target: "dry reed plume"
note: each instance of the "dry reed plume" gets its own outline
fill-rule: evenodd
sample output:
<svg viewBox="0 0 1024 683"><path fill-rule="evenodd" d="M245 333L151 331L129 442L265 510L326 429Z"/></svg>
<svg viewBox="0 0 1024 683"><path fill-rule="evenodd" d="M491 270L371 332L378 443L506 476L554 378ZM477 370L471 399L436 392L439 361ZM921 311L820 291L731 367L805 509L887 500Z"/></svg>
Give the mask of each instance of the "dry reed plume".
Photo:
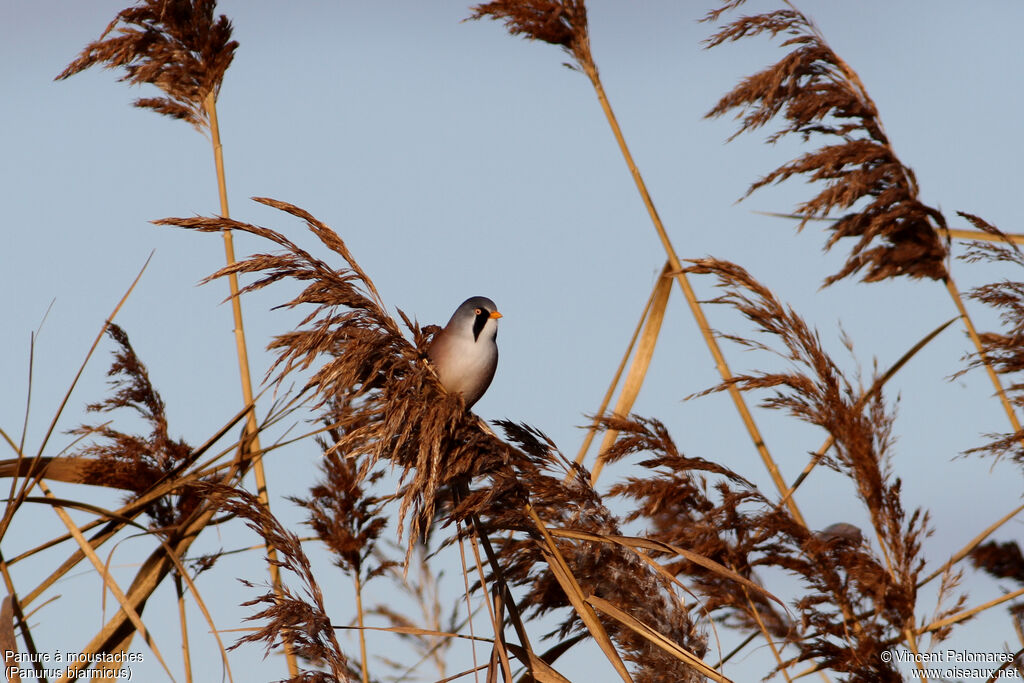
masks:
<svg viewBox="0 0 1024 683"><path fill-rule="evenodd" d="M739 108L740 127L734 136L757 129L780 117L786 122L767 139L770 143L790 134L805 140L825 138L824 146L778 168L751 185L747 195L764 186L801 175L825 186L816 196L796 207L802 226L811 218L831 215L833 211L854 209L831 224L827 249L845 237L857 237L843 268L825 280L826 285L865 269L864 281L875 281L900 275L938 279L948 276L944 263L948 252L938 231L947 227L943 214L921 202L914 172L897 157L883 128L876 106L854 71L834 52L808 17L787 2L785 8L753 16L743 16L724 26L705 42L708 48L758 35L786 36L781 45L792 49L777 63L743 80L706 115L713 118ZM743 4L746 0L726 0L721 8L709 12L703 20L712 22Z"/></svg>
<svg viewBox="0 0 1024 683"><path fill-rule="evenodd" d="M110 69L121 68L126 72L119 80L136 85L151 84L161 89L167 97L137 99L134 104L189 123L199 129L208 128L210 121L206 103L209 97L216 98L238 43L231 40L232 26L226 16L215 17L216 0L147 0L119 12L97 40L92 43L56 77L63 80L98 64Z"/></svg>
<svg viewBox="0 0 1024 683"><path fill-rule="evenodd" d="M875 281L902 275L943 281L975 347L979 366L985 369L1015 433L1024 434L1017 412L1003 387L999 368L992 362L947 266L949 231L942 213L920 201L915 172L897 157L883 127L876 107L856 72L832 50L811 20L786 0L786 8L753 16L741 17L724 26L705 42L708 48L762 34L789 36L781 44L792 49L778 63L744 80L718 102L706 116L715 117L739 108L740 128L734 136L760 128L779 117L786 121L768 140L772 142L791 134L805 141L821 139L835 141L778 168L750 186L747 195L764 186L800 175L826 186L817 195L796 207L801 228L811 219L828 217L836 210L852 210L831 223L827 249L844 237L858 237L842 270L824 280L826 285L867 268L864 281ZM712 22L744 4L746 0L725 0L721 8L708 12L703 21Z"/></svg>
<svg viewBox="0 0 1024 683"><path fill-rule="evenodd" d="M131 504L163 483L174 480L177 489L172 493L149 499L140 509L151 519L150 528L156 533L166 536L196 509L200 499L184 481L187 467L194 461L195 450L182 440L169 437L163 400L151 384L147 369L132 349L127 335L117 324L110 324L106 332L120 348L109 372L114 393L111 397L86 407L88 411L108 413L123 408L134 410L151 426L151 433L147 438L124 433L107 424L77 427L70 433L101 440L82 447L68 459L74 462L81 462L84 471L91 474L83 482L134 492L124 503Z"/></svg>
<svg viewBox="0 0 1024 683"><path fill-rule="evenodd" d="M354 670L338 644L331 621L325 610L322 592L298 537L283 526L257 497L237 488L206 486L199 489L203 494L211 497L222 510L244 519L247 526L267 541L268 545L276 549L282 559L274 559L278 567L294 575L303 586L300 594L286 585L279 589L271 585L268 592L243 604L247 606L262 606L261 610L246 619L253 621L265 620L265 625L242 637L233 645L232 649L248 643L264 642L267 653L286 644L289 650L316 668L299 671L288 680L295 683L338 683L358 679L358 672ZM248 587L255 587L250 581L242 580Z"/></svg>
<svg viewBox="0 0 1024 683"><path fill-rule="evenodd" d="M1016 409L1021 406L1020 383L1012 379L1022 366L1018 363L1019 284L1007 282L983 286L972 291L972 297L1000 310L1007 333L978 333L947 267L948 239L952 235L941 212L920 202L915 173L895 155L875 105L855 71L831 49L811 20L787 0L783 9L735 19L705 41L708 48L755 35L785 36L782 45L790 50L778 63L742 81L707 114L716 117L738 108L741 134L780 118L783 122L768 142L793 134L805 141L824 140L822 147L778 168L753 184L747 192L800 175L825 185L819 193L796 208L801 228L808 220L830 217L829 248L843 237L858 237L842 270L824 280L826 285L865 269L865 282L903 275L942 280L975 347L968 368L985 368L1013 430L970 452L1018 453L1024 435ZM970 248L967 259L1022 264L1015 244L1007 238L1004 246L998 244L999 232L978 217L960 213L981 232L954 231L972 241L976 235L996 242ZM920 570L906 561L915 554L911 523L902 545L886 548L900 537L890 531L887 542L879 536L890 573L903 575L902 590L909 596L912 576ZM914 632L948 636L951 625L999 603L1000 599L974 609L958 611L965 603L962 597L954 606L936 615L929 624L915 628L908 622L903 630L908 648L915 652ZM952 569L964 557L993 546L979 546L982 540L1015 516L1015 511L984 531L926 580L943 575L940 598L948 598L960 578ZM708 12L704 21L717 21L725 14L744 4L744 0L726 0L719 9ZM800 414L807 408L789 400L777 405ZM858 481L858 493L864 500L877 486L864 489L866 481ZM1003 388L1002 377L1012 380L1009 394ZM877 532L879 514L869 505ZM848 213L834 220L831 213L844 210Z"/></svg>
<svg viewBox="0 0 1024 683"><path fill-rule="evenodd" d="M899 642L917 651L915 613L918 577L924 566L922 543L928 532L928 515L918 509L908 516L903 507L900 480L891 474L892 418L879 392L867 403L821 346L819 336L792 309L781 304L770 291L735 264L707 259L695 262L691 271L714 275L725 292L714 301L732 306L762 334L777 340L777 346L741 336L729 337L747 347L768 350L791 363L791 372L762 372L737 376L733 381L745 391L772 390L762 405L822 428L833 440L834 455L826 455L822 463L849 479L871 522L879 554L857 541L859 529L810 534L777 510L743 525L755 544L776 536L776 544L754 563L783 568L801 575L811 591L795 603L802 613L801 627L810 631L794 642L801 649L800 660L813 659L823 668L854 674L850 680L900 680L895 668L879 655ZM726 386L720 384L711 391L722 391Z"/></svg>

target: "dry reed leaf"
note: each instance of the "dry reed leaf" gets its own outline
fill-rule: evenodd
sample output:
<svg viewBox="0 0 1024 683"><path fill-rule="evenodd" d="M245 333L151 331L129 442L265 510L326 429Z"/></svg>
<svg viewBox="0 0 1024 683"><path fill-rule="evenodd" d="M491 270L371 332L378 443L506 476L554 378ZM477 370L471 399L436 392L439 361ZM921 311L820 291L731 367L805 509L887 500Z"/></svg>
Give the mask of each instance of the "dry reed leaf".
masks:
<svg viewBox="0 0 1024 683"><path fill-rule="evenodd" d="M702 659L680 647L656 631L600 597L591 595L587 597L587 602L639 634L646 639L678 659L687 663L694 669L705 676L721 683L732 683L729 679L704 663Z"/></svg>
<svg viewBox="0 0 1024 683"><path fill-rule="evenodd" d="M494 604L489 599L484 600L493 631L496 635L491 657L492 667L490 675L494 675L493 669L494 659L498 660L507 679L511 677L510 667L503 630L504 612L508 610L508 619L525 651L533 655L533 648L524 624L523 616L510 587L508 577L493 547L486 527L476 511L469 513L470 528L475 535L470 537L476 566L480 578L477 587L485 593L491 592ZM459 482L455 486L452 502L454 509L453 514L457 515L471 493L467 483ZM479 553L478 544L483 549L492 572L493 588L487 589L487 580ZM469 593L468 576L465 576L467 597ZM518 492L523 498L529 498L527 493L524 497L522 492Z"/></svg>
<svg viewBox="0 0 1024 683"><path fill-rule="evenodd" d="M784 603L778 598L764 588L732 570L711 559L668 543L641 537L617 536L612 537L577 531L561 529L550 529L552 536L587 540L604 543L613 543L635 549L641 549L653 550L663 553L676 555L719 575L724 578L738 583L777 603L785 609Z"/></svg>
<svg viewBox="0 0 1024 683"><path fill-rule="evenodd" d="M84 537L62 507L53 505L53 508L101 577L105 587L111 591L121 608L120 614L124 614L126 619L132 623L133 627L143 634L151 650L171 680L174 678L155 641L149 633L141 619L135 607L129 600L127 596L109 573L89 543ZM74 672L80 671L88 666L88 661L83 662L76 662L67 667L67 671ZM41 482L40 485L49 496L48 491ZM67 676L62 676L61 681L67 680Z"/></svg>
<svg viewBox="0 0 1024 683"><path fill-rule="evenodd" d="M99 63L109 69L124 69L120 80L136 85L146 83L157 86L167 96L135 100L135 106L152 109L160 114L187 121L199 131L208 130L213 145L221 210L224 215L228 214L227 194L216 106L224 75L239 44L231 39L232 25L225 15L215 16L216 0L142 0L134 6L121 11L103 32L98 40L90 44L57 78L62 80ZM256 417L253 410L247 416L247 433L239 452L240 467L253 469L260 495L268 503ZM232 301L235 335L243 399L248 404L254 403L240 302ZM228 264L234 261L232 235L227 231L222 235ZM271 578L276 584L278 579L273 548L268 548ZM229 277L231 294L238 294L237 279L233 274ZM295 675L297 670L293 655L287 653L290 674Z"/></svg>
<svg viewBox="0 0 1024 683"><path fill-rule="evenodd" d="M760 636L765 640L776 662L775 670L783 672L785 676L789 676L787 671L791 663L783 660L779 646L774 639L774 631L778 628L775 624L764 619L756 601L751 599L748 592L744 589L744 593L749 607L749 612L757 626Z"/></svg>
<svg viewBox="0 0 1024 683"><path fill-rule="evenodd" d="M587 638L587 633L578 633L580 634L563 639L539 655L543 661L551 665L570 649Z"/></svg>
<svg viewBox="0 0 1024 683"><path fill-rule="evenodd" d="M489 660L488 678L494 678L499 665L506 681L512 678L511 668L504 629L504 611L508 610L509 621L521 643L524 650L532 655L533 651L520 611L487 533L478 515L472 512L469 517L474 535L469 537L479 578L478 588L486 597L489 593L494 600L484 597L483 602L487 609L488 617L495 637ZM454 485L452 504L456 510L469 494L468 484L460 482ZM459 540L466 600L469 609L469 572L464 558L461 534ZM489 589L478 546L482 546L492 571L494 585ZM472 632L472 611L469 612L469 623ZM530 661L528 657L524 662L529 665ZM461 523L456 524L460 529Z"/></svg>
<svg viewBox="0 0 1024 683"><path fill-rule="evenodd" d="M301 322L299 330L279 336L270 346L279 355L269 371L280 380L295 370L306 370L320 363L302 390L316 392L316 408L329 408L337 412L329 418L341 436L336 448L349 454L366 453L366 468L385 456L400 464L414 486L407 488L398 513L402 522L412 519L411 540L421 537L443 491L444 480L461 478L475 462L467 453L485 446L492 438L478 429L474 417L466 413L458 397L445 393L425 360L425 346L429 340L414 323L408 322L415 345L405 338L400 327L387 312L372 283L352 257L343 241L328 227L297 206L262 198L260 202L301 218L321 242L345 261L348 267L338 271L275 231L222 218L166 219L157 223L213 232L229 229L244 231L271 240L287 251L283 256L258 255L219 270L213 278L235 273L264 273L262 278L240 290L243 294L290 277L309 283L304 291L284 305L291 307L311 305L314 310Z"/></svg>
<svg viewBox="0 0 1024 683"><path fill-rule="evenodd" d="M646 322L649 312L662 281L658 279L646 303L618 367L596 413L597 417L604 414L623 374ZM588 429L575 459L575 464L582 465L586 454L599 428L600 420L595 416Z"/></svg>
<svg viewBox="0 0 1024 683"><path fill-rule="evenodd" d="M230 663L227 653L227 649L220 638L220 631L217 627L205 600L193 580L180 562L171 556L175 560L178 578L185 582L197 606L200 610L215 640L225 673L230 683L234 680L231 670ZM188 642L187 631L183 629L183 647L187 649ZM180 599L180 606L184 604Z"/></svg>
<svg viewBox="0 0 1024 683"><path fill-rule="evenodd" d="M437 637L470 640L483 643L493 643L495 639L482 636L467 635L461 633L435 630L412 626L389 626L385 627L367 626L362 627L341 625L335 625L331 627L337 630L363 630L370 631L412 635ZM256 630L254 629L241 629L244 630Z"/></svg>
<svg viewBox="0 0 1024 683"><path fill-rule="evenodd" d="M625 417L630 413L642 386L653 355L667 307L673 281L669 275L670 267L667 263L661 273L654 288L650 307L643 330L616 404L613 414L618 417ZM595 485L605 462L604 453L615 441L618 433L613 430L607 430L603 437L593 469L591 480Z"/></svg>
<svg viewBox="0 0 1024 683"><path fill-rule="evenodd" d="M942 231L944 235L957 240L994 242L1005 241L1020 245L1024 243L1024 234L1014 233L1003 233L999 235L995 235L988 232L977 230L967 230L947 227ZM754 211L753 213L766 216L810 222L833 222L837 219L819 217L805 218L799 215L768 211Z"/></svg>
<svg viewBox="0 0 1024 683"><path fill-rule="evenodd" d="M632 679L604 628L587 602L588 595L584 595L580 586L543 522L532 509L527 510L543 537L543 542L540 547L553 575L562 588L566 596L596 642L599 647L612 664L619 676L627 683L632 683Z"/></svg>
<svg viewBox="0 0 1024 683"><path fill-rule="evenodd" d="M1012 233L1003 233L1001 237L985 232L950 228L946 230L950 236L957 239L971 241L984 241L989 242L1006 241L1018 245L1024 245L1024 234Z"/></svg>
<svg viewBox="0 0 1024 683"><path fill-rule="evenodd" d="M21 679L18 667L12 667L13 654L19 651L14 630L14 611L12 598L9 594L3 600L0 610L0 651L4 651L4 669L9 683L20 683Z"/></svg>
<svg viewBox="0 0 1024 683"><path fill-rule="evenodd" d="M511 652L528 668L533 679L540 683L571 683L567 678L562 675L542 658L534 654L532 650L528 650L511 643L506 643L505 646Z"/></svg>
<svg viewBox="0 0 1024 683"><path fill-rule="evenodd" d="M103 524L103 528L89 540L92 546L98 548L122 529L125 523L134 524L131 520L143 513L148 505L154 500L172 493L181 486L199 480L199 476L180 474L171 479L158 482L147 492L138 496L121 508L111 511L98 511L108 518L105 524L102 518L81 527L82 532ZM23 598L24 604L29 604L58 579L63 576L86 556L77 549L67 560L34 589ZM49 540L9 560L10 564L24 559L40 551L70 539L72 535L69 534ZM196 456L210 447L213 441L209 441L192 454ZM242 410L231 422L232 426L245 416L246 411ZM220 438L226 430L222 428L218 433ZM124 523L118 520L129 520Z"/></svg>
<svg viewBox="0 0 1024 683"><path fill-rule="evenodd" d="M31 460L20 458L0 461L0 478L33 478L37 477L62 482L103 486L125 490L132 490L132 472L109 468L94 458L69 456L56 458L46 457Z"/></svg>
<svg viewBox="0 0 1024 683"><path fill-rule="evenodd" d="M535 533L527 538L513 537L501 539L499 556L504 574L512 584L523 586L528 590L519 602L525 613L541 613L569 607L573 610L557 632L560 639L579 632L585 626L560 581L576 580L584 594L597 594L641 615L646 622L656 624L659 631L693 651L704 651L705 642L672 592L672 583L656 570L639 559L634 551L616 545L573 542L567 539L546 541ZM524 508L543 520L547 527L578 529L611 536L620 535L618 521L605 507L591 485L586 471L573 465L570 477L556 476L519 465L514 477L493 479L490 490L498 493L481 515L487 528L531 531L538 528L533 517L524 517ZM688 680L690 670L614 620L603 621L599 622L618 646L622 657L637 667L630 674L638 681ZM536 433L508 422L498 421L508 438L532 457L540 458L553 453L550 442L540 441ZM558 577L546 569L556 558L542 549L553 541L571 572ZM525 485L529 492L528 502L520 503L503 490Z"/></svg>
<svg viewBox="0 0 1024 683"><path fill-rule="evenodd" d="M97 437L104 441L80 447L75 457L92 459L96 464L89 470L100 482L104 473L109 477L110 485L132 491L135 498L151 490L159 482L179 477L187 463L194 461L193 449L185 441L172 439L169 435L164 402L151 383L147 368L137 356L125 332L112 322L106 331L119 347L108 375L113 394L103 401L87 406L89 412L110 412L122 409L134 410L149 426L152 432L146 437L123 433L106 424L94 426L81 426L69 432L75 435ZM187 487L178 487L176 494L153 499L144 507L154 530L173 528L202 503Z"/></svg>
<svg viewBox="0 0 1024 683"><path fill-rule="evenodd" d="M150 383L145 367L136 356L122 330L111 323L107 330L121 347L111 371L115 391L112 397L94 406L93 410L110 410L127 407L136 410L154 428L148 440L118 432L106 425L94 428L84 427L75 431L82 434L97 434L110 441L106 445L94 444L81 449L86 455L71 461L93 460L92 472L106 472L107 481L134 492L136 497L126 506L124 515L86 505L76 501L65 501L65 507L90 508L107 522L105 529L86 542L80 529L68 527L72 536L79 541L80 549L27 596L33 598L74 566L82 558L95 554L95 548L125 526L137 526L131 518L145 512L151 519L151 530L163 539L172 540L181 527L200 507L200 500L186 484L201 479L183 470L201 454L182 442L169 440L162 401ZM126 649L132 633L138 625L132 617L132 611L141 611L148 594L177 561L175 557L168 559L161 572L150 576L157 581L140 589L137 576L128 594L131 598L129 608L118 613L90 645L98 651L109 651L106 647L122 646ZM169 549L170 545L162 545L157 555ZM144 564L141 573L153 566Z"/></svg>
<svg viewBox="0 0 1024 683"><path fill-rule="evenodd" d="M204 617L216 642L225 672L229 681L233 681L230 665L224 645L220 638L220 629L217 628L212 616L197 586L189 575L189 571L167 546L166 542L161 540L168 557L173 564L176 571L175 579L184 582ZM90 506L71 503L63 507L73 506L97 512L103 517L145 530L139 525L114 513ZM96 680L119 680L124 677L115 674L121 669L121 664L101 662L98 666L112 674ZM192 564L197 567L196 574L206 570L211 560L203 559ZM127 649L134 635L130 633L121 640L119 652ZM60 498L45 499L53 503L60 504ZM187 633L184 638L187 642Z"/></svg>
<svg viewBox="0 0 1024 683"><path fill-rule="evenodd" d="M680 455L661 423L648 420L607 420L607 425L622 432L608 455L610 462L640 451L655 453L640 465L665 470L661 476L632 479L609 492L637 500L636 510L628 519L647 518L654 525L650 538L690 550L743 574L757 566L777 566L800 576L807 594L796 602L801 622L793 624L755 593L750 605L736 597L735 584L682 559L673 568L685 574L709 612L725 608L735 624L789 639L800 650L796 661L812 660L837 672L862 672L864 680L897 680L897 672L877 655L903 639L916 648L905 626L915 621L916 582L923 565L921 543L927 532L927 515L918 510L908 515L902 508L899 480L894 478L888 465L892 420L880 394L866 404L821 346L817 333L738 265L705 258L689 270L716 275L725 293L714 301L732 305L764 335L779 340L778 349L757 339L733 335L729 338L745 346L772 352L792 364L791 372L741 374L730 381L743 390L773 390L763 404L820 426L835 438L836 454L824 462L850 479L870 517L880 551L878 556L866 546L813 534L737 475L715 463ZM703 477L710 475L721 478L715 486L719 500L709 499Z"/></svg>
<svg viewBox="0 0 1024 683"><path fill-rule="evenodd" d="M178 558L184 557L188 549L199 535L209 524L216 510L212 505L198 508L175 529L170 538L153 551L142 564L130 586L127 595L129 606L137 611L142 609L152 594L170 571L180 565ZM80 652L86 654L127 649L136 628L135 624L127 618L123 609L113 616Z"/></svg>
<svg viewBox="0 0 1024 683"><path fill-rule="evenodd" d="M152 251L137 275L117 303L99 331L64 395L41 441L36 456L32 459L33 463L41 458L61 416L89 360L101 341L107 328L113 321L141 278L152 258ZM20 500L24 498L35 484L37 480L35 476L31 479L24 479L13 499L5 508L3 517L0 521L0 540L4 537L11 521L20 504ZM25 455L19 451L19 459ZM29 469L33 471L35 466L31 465Z"/></svg>
<svg viewBox="0 0 1024 683"><path fill-rule="evenodd" d="M31 480L25 479L13 502L6 507L3 528L5 529L14 512L21 503L27 499L27 493L31 486L38 484L45 491L49 491L39 479L38 463L58 420L90 357L97 347L104 332L112 325L112 321L140 279L149 261L148 258L139 273L114 308L111 314L94 341L59 406L41 443L39 453L28 466L29 471L37 473ZM78 542L81 554L90 558L102 574L102 566L81 532L70 520L59 506L53 506L68 528L71 536ZM132 631L143 623L134 608L138 605L124 600L124 594L114 585L112 589L124 608L118 612L124 623L130 623ZM21 469L22 465L15 465L12 469L15 473ZM162 660L158 651L154 651L158 658ZM104 576L105 581L110 577Z"/></svg>
<svg viewBox="0 0 1024 683"><path fill-rule="evenodd" d="M665 571L685 577L687 590L695 595L703 611L710 615L719 610L734 611L737 618L748 612L747 600L739 600L738 586L748 586L751 568L759 563L761 554L775 548L777 543L768 540L784 531L799 536L802 525L786 516L783 509L776 509L748 482L726 468L701 458L689 458L679 453L664 426L660 422L634 417L627 419L609 418L609 427L619 430L620 437L608 453L610 460L618 460L634 453L649 452L654 455L638 463L652 472L646 476L631 478L612 487L608 494L631 499L634 511L627 516L627 521L645 520L650 530L645 538L636 540L636 545L674 557L663 566ZM753 594L758 597L761 609L774 613L770 605L773 598L753 582ZM776 637L789 638L792 627L783 613L776 618L777 628ZM713 500L707 490L706 476L722 478L714 487L721 501ZM772 528L759 510L774 509L779 516Z"/></svg>
<svg viewBox="0 0 1024 683"><path fill-rule="evenodd" d="M583 0L496 0L473 8L472 20L486 17L503 21L510 33L562 46L573 58L575 64L565 64L584 73L590 81L657 234L666 252L667 259L723 380L729 381L731 373L682 265L629 148L602 84L590 47L586 8ZM780 493L784 492L787 486L741 393L731 386L728 391L754 445ZM794 500L788 500L787 505L795 518L802 521L802 516Z"/></svg>

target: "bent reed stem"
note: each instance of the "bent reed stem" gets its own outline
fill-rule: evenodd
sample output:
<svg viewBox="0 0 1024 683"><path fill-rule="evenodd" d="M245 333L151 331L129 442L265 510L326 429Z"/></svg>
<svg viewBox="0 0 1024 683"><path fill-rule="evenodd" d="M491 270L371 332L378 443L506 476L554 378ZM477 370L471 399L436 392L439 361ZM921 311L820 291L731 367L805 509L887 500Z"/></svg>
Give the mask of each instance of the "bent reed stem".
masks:
<svg viewBox="0 0 1024 683"><path fill-rule="evenodd" d="M600 425L600 418L605 414L632 354L654 301L657 290L657 282L647 301L621 360L591 424L588 429L574 462L578 465L582 465ZM565 481L570 481L573 475L571 471L565 475Z"/></svg>
<svg viewBox="0 0 1024 683"><path fill-rule="evenodd" d="M674 275L682 291L703 338L714 360L716 368L724 382L730 380L733 376L680 261L626 142L620 126L601 83L597 70L591 59L580 59L580 66L591 82L623 156L669 260ZM781 496L786 496L789 488L767 447L741 392L734 384L729 384L728 391L751 439ZM793 497L787 497L785 503L794 519L803 526L807 525Z"/></svg>

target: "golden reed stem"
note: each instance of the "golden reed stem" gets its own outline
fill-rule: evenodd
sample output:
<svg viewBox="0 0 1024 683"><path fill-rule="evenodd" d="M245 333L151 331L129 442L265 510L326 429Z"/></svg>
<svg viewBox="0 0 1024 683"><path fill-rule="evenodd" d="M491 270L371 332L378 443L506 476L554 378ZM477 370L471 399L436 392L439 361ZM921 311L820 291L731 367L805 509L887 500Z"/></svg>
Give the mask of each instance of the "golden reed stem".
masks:
<svg viewBox="0 0 1024 683"><path fill-rule="evenodd" d="M257 486L257 494L261 503L269 510L269 501L255 409L237 274L233 273L228 276L234 325L234 331L244 405L250 406L246 424L246 434L241 445L241 455L250 458ZM224 162L217 115L215 94L212 90L205 100L204 105L208 115L215 162L221 213L222 217L229 218L229 213ZM277 562L277 551L269 542L266 546L270 574L275 592L278 596L282 596L280 572ZM227 265L235 264L235 257L231 230L222 231ZM297 660L288 643L284 643L289 674L293 677L298 675Z"/></svg>

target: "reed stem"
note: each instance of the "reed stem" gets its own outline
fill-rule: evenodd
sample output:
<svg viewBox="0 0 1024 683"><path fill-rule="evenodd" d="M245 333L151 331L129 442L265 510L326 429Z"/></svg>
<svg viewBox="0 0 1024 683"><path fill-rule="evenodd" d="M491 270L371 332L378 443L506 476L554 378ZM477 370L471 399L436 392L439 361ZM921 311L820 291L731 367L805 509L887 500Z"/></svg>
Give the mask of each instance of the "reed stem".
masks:
<svg viewBox="0 0 1024 683"><path fill-rule="evenodd" d="M176 592L180 630L182 639L182 661L186 683L192 683L193 679L192 664L190 649L187 616L186 610L185 593L180 575L175 574L173 578Z"/></svg>
<svg viewBox="0 0 1024 683"><path fill-rule="evenodd" d="M368 658L364 625L364 612L362 598L362 584L360 578L358 568L353 574L355 595L356 597L357 617L361 665L360 669L362 683L369 683L368 664Z"/></svg>
<svg viewBox="0 0 1024 683"><path fill-rule="evenodd" d="M947 289L964 323L970 337L1000 400L1015 433L1019 433L1021 429L1021 424L994 368L989 360L982 343L957 287L951 276L947 276L945 283Z"/></svg>
<svg viewBox="0 0 1024 683"><path fill-rule="evenodd" d="M723 381L728 382L733 376L675 250L624 138L622 131L601 83L597 70L591 60L580 60L580 65L591 82L623 156L667 255L675 277L680 287ZM752 440L780 495L785 496L789 489L766 445L741 392L734 384L728 384L728 391ZM793 497L787 497L786 505L794 519L806 528L806 523Z"/></svg>
<svg viewBox="0 0 1024 683"><path fill-rule="evenodd" d="M240 457L250 460L257 487L257 495L261 503L269 510L269 499L259 437L252 386L237 275L231 272L228 277L240 378L244 405L250 407L247 417L245 435L240 444ZM221 217L230 218L226 186L226 176L217 113L215 91L211 91L203 102L208 115L217 177ZM266 546L269 571L275 594L282 597L281 579L276 550L269 542ZM231 230L222 231L227 266L236 262ZM285 652L290 676L295 677L299 672L296 658L289 644L285 642Z"/></svg>

